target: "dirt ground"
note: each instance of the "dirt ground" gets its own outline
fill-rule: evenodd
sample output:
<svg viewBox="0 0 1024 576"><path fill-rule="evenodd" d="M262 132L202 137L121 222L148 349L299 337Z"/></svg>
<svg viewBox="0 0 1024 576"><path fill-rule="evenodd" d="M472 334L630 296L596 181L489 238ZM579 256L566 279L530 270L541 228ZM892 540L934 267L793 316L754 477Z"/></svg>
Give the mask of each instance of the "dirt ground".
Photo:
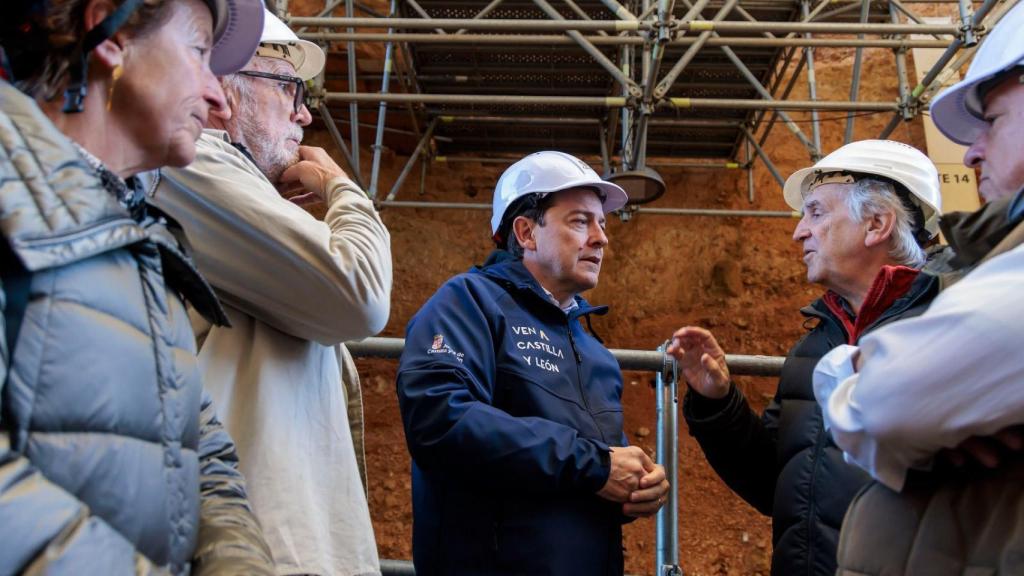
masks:
<svg viewBox="0 0 1024 576"><path fill-rule="evenodd" d="M798 309L821 294L821 288L807 284L798 246L791 239L794 219L684 217L640 214L627 223L612 219L608 226L610 240L599 286L586 296L591 302L611 305L611 314L594 320L594 328L612 348L654 349L678 327L692 323L712 329L728 353L783 355L804 331ZM768 574L771 552L770 522L733 494L715 475L681 421L679 503L681 563L688 576ZM446 279L484 260L490 250L487 211L387 209L382 215L393 236L394 280L391 318L382 336L402 337L409 318ZM365 392L367 453L370 481L370 505L381 558L411 559L410 461L404 442L394 388L396 362L383 360L358 361ZM759 161L755 173L757 195L753 203L747 202L745 172L737 170L660 170L669 188L655 206L786 210L779 186ZM421 196L416 168L399 194L399 200L486 202L502 168L494 165L431 163ZM624 403L629 440L653 453L655 420L652 373L625 373ZM825 99L848 100L853 50L825 49L816 52L819 93ZM892 52L870 48L865 55L861 101L896 100L897 94ZM625 528L626 568L632 574L653 574L654 542L653 520L635 522ZM777 126L765 146L783 176L810 164L807 152L787 129ZM776 389L774 379L738 377L736 382L759 411ZM827 153L841 144L845 113L824 112L822 125L823 147ZM875 138L890 118L887 114L857 117L855 138ZM386 190L395 179L407 155L385 149L382 178ZM919 120L900 125L891 138L924 147L923 131ZM307 138L334 153L333 145L325 133L313 130ZM806 85L799 81L791 99L807 99ZM370 150L363 150L363 170L368 173ZM807 122L807 114L793 113L797 122ZM363 143L373 136L363 131Z"/></svg>

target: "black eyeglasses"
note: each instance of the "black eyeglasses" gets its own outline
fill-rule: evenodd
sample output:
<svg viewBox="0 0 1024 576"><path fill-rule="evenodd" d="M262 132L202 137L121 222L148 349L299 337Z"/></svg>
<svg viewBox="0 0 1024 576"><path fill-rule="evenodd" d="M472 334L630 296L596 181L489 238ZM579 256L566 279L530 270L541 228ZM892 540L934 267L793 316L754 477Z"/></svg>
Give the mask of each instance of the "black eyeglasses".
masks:
<svg viewBox="0 0 1024 576"><path fill-rule="evenodd" d="M270 73L258 71L240 71L236 74L252 77L274 80L282 83L281 86L293 99L294 113L298 114L305 102L305 82L301 79L297 77Z"/></svg>

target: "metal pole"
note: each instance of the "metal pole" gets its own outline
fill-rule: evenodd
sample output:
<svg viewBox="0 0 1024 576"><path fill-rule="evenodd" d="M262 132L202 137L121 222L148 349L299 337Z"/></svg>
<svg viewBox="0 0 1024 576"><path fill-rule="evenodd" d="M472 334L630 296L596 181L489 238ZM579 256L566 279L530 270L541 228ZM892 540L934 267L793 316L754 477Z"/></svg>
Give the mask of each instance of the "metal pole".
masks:
<svg viewBox="0 0 1024 576"><path fill-rule="evenodd" d="M428 146L438 121L436 117L431 120L423 136L399 175L391 190L386 197L387 202L393 200L398 191L401 187L416 161L425 148Z"/></svg>
<svg viewBox="0 0 1024 576"><path fill-rule="evenodd" d="M754 177L751 145L749 139L745 139L745 159L747 176L748 190L748 203L754 203Z"/></svg>
<svg viewBox="0 0 1024 576"><path fill-rule="evenodd" d="M471 19L478 20L483 18L490 13L500 5L504 0L493 0L475 15ZM457 34L463 34L468 31L465 29L460 29L454 33Z"/></svg>
<svg viewBox="0 0 1024 576"><path fill-rule="evenodd" d="M754 74L748 69L731 48L724 46L720 48L733 63L740 72L762 97L766 102L776 102L772 95L762 86ZM814 145L803 133L797 124L793 122L789 115L782 111L782 108L778 108L780 117L789 129L808 150L812 155L816 154L817 150Z"/></svg>
<svg viewBox="0 0 1024 576"><path fill-rule="evenodd" d="M814 65L814 52L812 47L809 46L804 49L807 72L808 96L811 101L817 101L817 94L816 79ZM818 153L812 157L812 160L816 162L821 156L821 146L820 123L817 109L811 111L812 129L812 136L815 149ZM809 0L802 0L801 5L801 10L804 20L809 20ZM806 32L805 38L810 38L811 34Z"/></svg>
<svg viewBox="0 0 1024 576"><path fill-rule="evenodd" d="M474 19L454 18L425 20L421 18L339 18L335 17L325 18L294 17L288 20L291 26L315 26L326 28L354 27L359 28L382 28L389 27L403 29L445 29L488 30L562 32L570 30L616 32L646 30L650 29L650 23L639 21L607 20L582 21L576 20Z"/></svg>
<svg viewBox="0 0 1024 576"><path fill-rule="evenodd" d="M602 162L602 173L606 175L611 173L611 166L607 140L606 129L602 126L600 129L600 150Z"/></svg>
<svg viewBox="0 0 1024 576"><path fill-rule="evenodd" d="M898 0L889 0L890 7L895 8L906 15L910 20L918 24L924 24L925 22ZM952 40L953 36L937 35L933 35L937 39L942 39L947 43ZM898 22L898 19L893 21Z"/></svg>
<svg viewBox="0 0 1024 576"><path fill-rule="evenodd" d="M452 34L442 35L434 33L391 33L376 32L338 33L311 32L300 35L300 38L315 41L343 41L378 42L393 41L426 44L461 45L510 45L573 46L577 43L570 38L560 35L507 34ZM703 44L707 47L731 46L736 47L802 47L806 46L852 48L858 47L873 48L946 48L950 42L939 40L922 40L882 38L812 38L806 33L807 37L798 38L780 37L769 38L747 37L709 37ZM619 46L624 45L643 46L645 39L637 36L583 36L587 41L596 46ZM699 36L693 37L676 37L667 41L668 47L689 47L699 42Z"/></svg>
<svg viewBox="0 0 1024 576"><path fill-rule="evenodd" d="M664 466L667 460L667 441L670 435L666 425L665 407L666 403L665 398L667 391L664 380L664 368L657 371L655 376L656 428L656 461ZM668 540L668 521L667 506L662 506L656 514L655 521L656 536L655 557L655 574L660 576L666 563ZM664 354L667 344L662 344L657 349L659 353ZM678 489L673 479L669 479L671 486L670 492ZM666 478L669 472L666 468Z"/></svg>
<svg viewBox="0 0 1024 576"><path fill-rule="evenodd" d="M572 0L562 0L577 16L584 20L591 20L593 19ZM607 32L602 30L597 32L600 36L608 36Z"/></svg>
<svg viewBox="0 0 1024 576"><path fill-rule="evenodd" d="M352 122L350 128L351 156L353 163L352 167L357 177L361 179L359 132L359 122L358 103L354 101L349 103L349 112ZM347 45L347 67L349 92L354 93L358 92L355 42L349 41ZM354 11L353 0L345 0L346 10L346 15L350 18L354 17ZM350 26L347 31L352 34L355 30Z"/></svg>
<svg viewBox="0 0 1024 576"><path fill-rule="evenodd" d="M642 206L634 209L633 213L644 213L654 215L689 216L700 217L740 217L763 218L782 218L787 219L799 217L799 213L782 211L735 210L723 209L696 209L662 208ZM387 200L379 203L380 208L446 209L473 210L487 211L492 209L491 204L477 203L432 202L422 201L393 201Z"/></svg>
<svg viewBox="0 0 1024 576"><path fill-rule="evenodd" d="M969 0L958 0L958 5L961 23L960 29L963 33L963 37L964 45L968 47L976 45L978 41L974 29L974 23L973 8Z"/></svg>
<svg viewBox="0 0 1024 576"><path fill-rule="evenodd" d="M404 0L420 17L426 20L432 20L432 17L414 0ZM436 33L444 35L446 31L442 29L435 29ZM396 12L392 12L390 16L395 17Z"/></svg>
<svg viewBox="0 0 1024 576"><path fill-rule="evenodd" d="M376 198L380 165L383 147L383 136L386 120L388 102L382 100L379 105L376 134L373 149L373 154L369 195L371 199ZM387 42L385 50L385 60L380 94L387 94L389 89L390 75L393 64L393 42ZM395 14L397 10L397 0L391 0L391 13ZM354 107L358 103L353 103L349 105ZM388 29L389 34L394 30Z"/></svg>
<svg viewBox="0 0 1024 576"><path fill-rule="evenodd" d="M408 102L430 104L493 104L582 106L612 108L624 108L628 100L622 97L497 95L437 94L419 94L391 93L386 95L361 93L327 92L323 98L329 102L379 102L384 99L390 102ZM872 112L896 111L900 108L897 102L802 101L798 100L783 101L756 99L668 98L666 105L682 108L780 110L822 110L845 111L850 110Z"/></svg>
<svg viewBox="0 0 1024 576"><path fill-rule="evenodd" d="M785 357L754 355L740 355L726 354L726 360L731 374L755 376L780 376ZM360 341L346 342L346 347L354 357L383 358L396 359L400 357L404 346L404 339L398 338L371 337ZM650 350L609 349L617 361L621 370L636 370L660 372L666 360L664 354Z"/></svg>
<svg viewBox="0 0 1024 576"><path fill-rule="evenodd" d="M785 187L785 180L780 174L768 156L751 133L748 128L744 127L742 129L749 142L753 145L758 155L762 160L770 172L777 181L781 187Z"/></svg>
<svg viewBox="0 0 1024 576"><path fill-rule="evenodd" d="M342 153L344 158L352 171L351 177L359 186L361 190L366 190L353 159L333 118L325 101L321 100L318 105L318 112L332 138Z"/></svg>
<svg viewBox="0 0 1024 576"><path fill-rule="evenodd" d="M626 8L616 0L601 0L602 2L618 19L630 21L636 21L637 17L634 15Z"/></svg>
<svg viewBox="0 0 1024 576"><path fill-rule="evenodd" d="M678 426L679 413L678 370L677 364L672 358L671 363L671 379L669 389L669 404L667 414L669 439L668 444L669 451L666 468L666 476L672 484L667 500L664 506L668 508L668 537L669 543L667 560L670 566L667 572L667 576L681 576L681 571L679 567L678 504L680 489L679 483L678 452L679 433Z"/></svg>
<svg viewBox="0 0 1024 576"><path fill-rule="evenodd" d="M628 170L632 164L633 158L633 151L631 138L633 126L633 109L624 105L629 95L629 90L624 86L622 86L622 98L623 104L621 112L621 140L620 144L621 158L621 166L623 170ZM631 46L623 46L620 51L620 64L622 68L622 72L626 77L631 76L632 72L632 57L634 48Z"/></svg>
<svg viewBox="0 0 1024 576"><path fill-rule="evenodd" d="M910 109L910 92L907 71L906 50L898 47L894 52L897 73L899 100L902 108L901 111L894 115L883 129L879 136L880 139L888 138L898 125L901 120L909 120L913 118L913 114ZM894 4L890 2L890 19L894 22L899 22L900 20L898 7Z"/></svg>
<svg viewBox="0 0 1024 576"><path fill-rule="evenodd" d="M861 75L863 48L857 48L855 52L855 57L850 92L850 101L856 101L858 97ZM855 116L853 112L848 112L847 117L844 139L844 144L851 143L853 136ZM862 0L861 5L860 22L866 24L870 9L870 0ZM857 37L862 38L863 34Z"/></svg>
<svg viewBox="0 0 1024 576"><path fill-rule="evenodd" d="M676 80L699 52L713 33L709 30L701 32L697 38L695 43L690 46L662 79L658 84L653 93L656 98L660 98L664 97ZM711 22L719 22L726 17L733 7L737 4L737 0L727 0L721 9L716 13ZM699 12L695 17L700 18Z"/></svg>
<svg viewBox="0 0 1024 576"><path fill-rule="evenodd" d="M317 26L327 28L381 28L388 27L408 29L450 29L524 31L546 32L587 31L625 32L650 30L653 22L645 21L601 20L585 21L574 20L458 19L388 18L370 18L362 17L348 18L328 17L324 18L294 17L289 19L291 26ZM886 36L896 34L956 34L960 28L955 25L934 25L869 23L773 22L753 22L725 21L713 23L703 20L696 20L689 22L677 22L678 31L700 31L711 30L720 32L758 34L765 32L782 33L865 34Z"/></svg>
<svg viewBox="0 0 1024 576"><path fill-rule="evenodd" d="M569 36L621 85L628 88L630 94L635 97L639 97L642 93L640 87L630 78L624 76L614 63L605 56L595 45L590 42L577 30L568 29L564 32ZM566 22L559 12L545 0L533 0L534 3L554 21ZM599 21L585 21L584 22L596 23Z"/></svg>

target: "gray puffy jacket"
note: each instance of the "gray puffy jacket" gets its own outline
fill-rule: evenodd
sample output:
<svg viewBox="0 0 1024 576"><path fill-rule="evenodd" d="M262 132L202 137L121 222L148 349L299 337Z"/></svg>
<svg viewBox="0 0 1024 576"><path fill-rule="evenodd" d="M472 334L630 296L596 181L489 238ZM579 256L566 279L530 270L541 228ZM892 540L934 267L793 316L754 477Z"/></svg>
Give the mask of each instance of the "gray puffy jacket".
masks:
<svg viewBox="0 0 1024 576"><path fill-rule="evenodd" d="M231 439L217 421L196 369L194 338L182 298L187 297L200 311L219 312L215 298L159 220L134 221L106 190L70 144L30 100L0 80L0 232L30 274L31 288L11 362L3 329L0 338L0 575L24 572L68 574L195 573L272 574L270 554L249 507Z"/></svg>

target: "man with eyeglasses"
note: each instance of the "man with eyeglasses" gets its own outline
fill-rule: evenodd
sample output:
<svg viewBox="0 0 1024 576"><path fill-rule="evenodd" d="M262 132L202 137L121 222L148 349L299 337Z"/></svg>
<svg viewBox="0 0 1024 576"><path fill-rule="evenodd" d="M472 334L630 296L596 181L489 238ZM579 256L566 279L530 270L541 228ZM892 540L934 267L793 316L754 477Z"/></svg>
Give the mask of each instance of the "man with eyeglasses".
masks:
<svg viewBox="0 0 1024 576"><path fill-rule="evenodd" d="M267 11L260 47L243 71L221 79L230 113L212 117L198 144L197 160L186 169L165 170L150 201L183 224L197 264L224 302L232 329L195 325L200 341L199 365L224 422L235 440L253 504L281 575L310 574L347 576L379 574L380 568L366 497L363 464L361 396L355 366L341 342L367 337L380 331L387 322L392 279L389 235L369 199L323 149L302 146L303 129L312 119L303 102L304 82L321 72L326 57L317 45L299 39L278 19ZM280 192L301 185L303 199L322 200L327 207L321 222Z"/></svg>

